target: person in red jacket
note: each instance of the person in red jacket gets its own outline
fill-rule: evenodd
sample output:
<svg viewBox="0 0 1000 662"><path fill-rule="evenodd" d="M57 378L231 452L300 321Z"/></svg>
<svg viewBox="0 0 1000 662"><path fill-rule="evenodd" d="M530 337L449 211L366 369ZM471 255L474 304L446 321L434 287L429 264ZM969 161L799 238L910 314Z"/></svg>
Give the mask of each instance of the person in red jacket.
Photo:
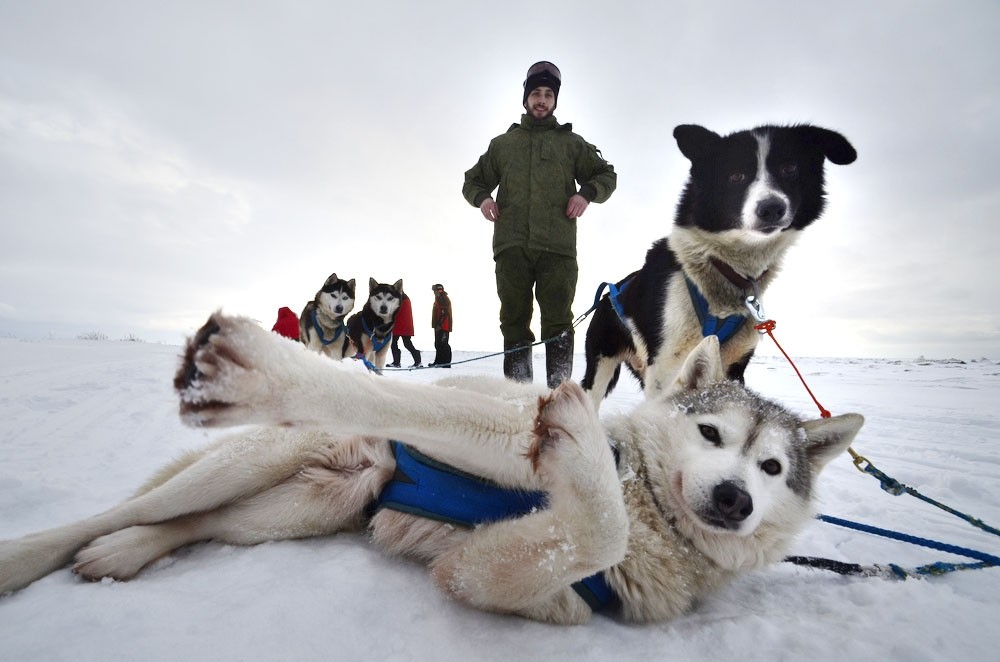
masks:
<svg viewBox="0 0 1000 662"><path fill-rule="evenodd" d="M385 367L400 368L401 352L398 345L400 337L412 357L414 362L411 367L421 367L421 353L414 346L411 339L414 334L414 325L410 298L404 292L401 297L400 306L395 319L391 347L393 361Z"/></svg>
<svg viewBox="0 0 1000 662"><path fill-rule="evenodd" d="M278 315L277 320L271 330L285 337L295 340L299 340L299 321L297 315L289 307L281 307L278 311Z"/></svg>
<svg viewBox="0 0 1000 662"><path fill-rule="evenodd" d="M432 324L435 334L435 347L436 353L434 362L429 365L446 368L451 368L452 353L449 341L450 333L453 329L452 304L442 284L436 284L432 286L435 298L432 311Z"/></svg>

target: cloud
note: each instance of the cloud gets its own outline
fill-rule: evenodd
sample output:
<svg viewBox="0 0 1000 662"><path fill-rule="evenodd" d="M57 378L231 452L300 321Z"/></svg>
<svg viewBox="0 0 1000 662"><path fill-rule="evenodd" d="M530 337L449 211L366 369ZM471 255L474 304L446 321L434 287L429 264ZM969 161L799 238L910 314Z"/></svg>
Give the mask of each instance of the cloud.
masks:
<svg viewBox="0 0 1000 662"><path fill-rule="evenodd" d="M675 124L695 122L724 133L763 123L812 122L844 132L860 151L856 164L829 169L830 209L789 254L784 273L764 301L808 351L825 355L910 355L914 346L937 347L943 355L1000 354L999 316L988 304L1000 294L992 269L1000 191L991 172L1000 152L996 118L1000 101L1000 58L991 38L1000 10L994 2L966 2L961 12L936 4L846 2L834 8L781 2L729 3L507 4L504 12L473 3L352 5L297 3L280 8L212 2L150 6L95 2L77 6L40 1L3 5L0 22L0 305L29 321L106 323L183 334L219 305L268 322L282 304L299 310L332 270L357 279L404 280L414 302L419 345L433 282L447 283L456 311L455 347L488 350L500 345L490 247L490 226L459 196L463 172L518 117L523 70L534 59L554 59L565 73L558 117L601 148L619 173L619 189L607 204L592 206L580 223L580 280L574 311L587 310L598 283L623 277L640 266L648 245L668 231L688 166L670 136Z"/></svg>

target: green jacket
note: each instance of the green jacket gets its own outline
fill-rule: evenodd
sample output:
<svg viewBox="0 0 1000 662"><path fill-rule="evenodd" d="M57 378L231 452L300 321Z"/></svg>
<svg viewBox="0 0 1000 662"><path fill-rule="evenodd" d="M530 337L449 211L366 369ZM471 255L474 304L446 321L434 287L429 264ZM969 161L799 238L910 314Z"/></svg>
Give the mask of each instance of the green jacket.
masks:
<svg viewBox="0 0 1000 662"><path fill-rule="evenodd" d="M493 139L477 164L465 173L463 196L476 208L499 186L496 201L501 213L494 226L493 251L494 257L507 248L516 246L576 257L576 220L566 218L566 207L571 196L578 193L590 202L603 203L615 190L617 177L612 165L603 159L598 149L573 132L571 123L560 125L553 115L539 122L525 113L520 123L512 125L506 133Z"/></svg>

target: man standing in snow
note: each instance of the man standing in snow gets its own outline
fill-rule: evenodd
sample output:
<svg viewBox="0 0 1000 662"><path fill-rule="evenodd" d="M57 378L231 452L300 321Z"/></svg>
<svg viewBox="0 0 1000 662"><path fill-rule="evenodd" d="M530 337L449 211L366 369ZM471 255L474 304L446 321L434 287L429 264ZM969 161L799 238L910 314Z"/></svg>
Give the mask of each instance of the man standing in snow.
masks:
<svg viewBox="0 0 1000 662"><path fill-rule="evenodd" d="M431 286L435 299L432 310L432 325L435 337L435 361L428 365L438 367L451 368L452 352L449 341L450 333L453 328L452 304L442 284L438 283Z"/></svg>
<svg viewBox="0 0 1000 662"><path fill-rule="evenodd" d="M571 376L573 357L572 307L577 282L576 223L591 202L603 203L616 188L616 173L597 148L572 131L572 124L559 124L554 115L561 83L561 72L552 62L541 61L528 68L521 102L526 112L506 133L493 139L476 165L466 172L462 195L494 225L493 246L497 291L500 302L500 326L506 352L503 367L506 378L530 383L533 378L531 347L535 337L529 328L533 311L532 290L540 308L542 339L557 338L546 344L547 384L552 388ZM496 201L491 195L498 188Z"/></svg>

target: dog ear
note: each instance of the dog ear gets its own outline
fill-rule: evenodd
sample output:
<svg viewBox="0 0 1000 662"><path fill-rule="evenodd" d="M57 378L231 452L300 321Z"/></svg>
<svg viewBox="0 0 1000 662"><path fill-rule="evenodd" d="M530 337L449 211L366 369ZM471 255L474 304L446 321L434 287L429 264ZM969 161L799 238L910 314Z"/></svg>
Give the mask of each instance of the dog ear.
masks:
<svg viewBox="0 0 1000 662"><path fill-rule="evenodd" d="M714 335L709 335L702 340L687 357L670 390L674 391L687 390L699 390L725 379L725 374L722 366L720 346L718 337Z"/></svg>
<svg viewBox="0 0 1000 662"><path fill-rule="evenodd" d="M337 282L338 278L336 273L332 273L326 280L324 284L324 288L326 286L335 284Z"/></svg>
<svg viewBox="0 0 1000 662"><path fill-rule="evenodd" d="M404 280L401 279L397 280L393 287L401 294L403 293L403 281Z"/></svg>
<svg viewBox="0 0 1000 662"><path fill-rule="evenodd" d="M370 277L369 282L369 291L371 292L375 290L378 286L378 283L374 278Z"/></svg>
<svg viewBox="0 0 1000 662"><path fill-rule="evenodd" d="M347 283L352 292L355 290L355 280L356 279L352 278Z"/></svg>
<svg viewBox="0 0 1000 662"><path fill-rule="evenodd" d="M854 162L857 157L857 152L850 142L840 133L819 127L804 125L795 128L803 142L816 148L831 162L838 165L846 165Z"/></svg>
<svg viewBox="0 0 1000 662"><path fill-rule="evenodd" d="M696 160L712 154L717 150L722 141L721 136L699 125L679 125L673 130L673 135L682 154L692 162Z"/></svg>
<svg viewBox="0 0 1000 662"><path fill-rule="evenodd" d="M807 440L807 453L814 471L818 472L830 461L848 448L861 428L864 422L864 417L858 414L849 413L834 417L808 421L803 422L802 426L806 434Z"/></svg>

